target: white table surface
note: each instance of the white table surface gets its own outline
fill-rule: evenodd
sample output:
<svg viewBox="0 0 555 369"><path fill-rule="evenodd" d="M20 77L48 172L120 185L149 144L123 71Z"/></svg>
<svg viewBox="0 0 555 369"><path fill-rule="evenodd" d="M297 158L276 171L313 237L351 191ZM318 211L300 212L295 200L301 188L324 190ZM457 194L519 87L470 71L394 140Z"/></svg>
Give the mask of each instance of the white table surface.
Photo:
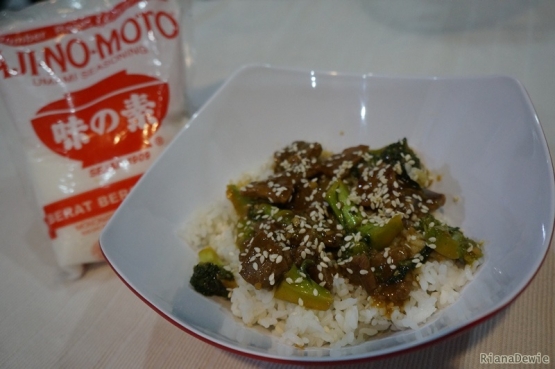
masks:
<svg viewBox="0 0 555 369"><path fill-rule="evenodd" d="M193 6L195 59L191 85L191 100L195 106L200 107L232 72L245 64L266 63L277 66L361 74L370 72L383 75L426 76L503 74L518 78L526 88L537 111L550 147L555 149L555 2L548 0L276 0L197 0ZM57 268L52 250L38 214L18 173L18 162L8 149L14 139L3 129L0 140L0 368L292 368L297 366L264 362L227 352L189 336L158 315L134 295L105 264L90 266L84 276L76 281L63 280ZM352 367L381 367L464 368L479 367L480 352L505 355L517 353L549 355L552 366L555 361L554 306L555 252L552 246L540 272L516 301L490 320L439 343L402 355ZM0 106L0 116L5 126L5 106Z"/></svg>

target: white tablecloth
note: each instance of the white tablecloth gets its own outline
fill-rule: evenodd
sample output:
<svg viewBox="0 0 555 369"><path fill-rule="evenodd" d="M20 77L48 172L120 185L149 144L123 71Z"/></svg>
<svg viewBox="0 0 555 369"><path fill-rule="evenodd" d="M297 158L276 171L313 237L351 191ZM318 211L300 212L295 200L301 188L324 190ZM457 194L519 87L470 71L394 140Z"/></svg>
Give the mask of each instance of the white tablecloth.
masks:
<svg viewBox="0 0 555 369"><path fill-rule="evenodd" d="M190 98L196 107L201 106L232 72L245 64L260 63L313 70L412 76L505 74L519 79L528 91L542 123L550 147L555 148L555 3L550 0L341 0L198 0L193 6L195 56ZM214 368L292 368L296 366L263 362L229 353L193 338L159 316L134 295L116 276L108 266L102 264L89 267L84 277L76 281L67 281L61 277L40 218L18 173L18 162L8 150L11 139L3 130L0 139L0 345L0 367L11 368ZM439 343L406 354L352 367L381 367L463 368L478 367L481 353L507 354L547 354L555 363L554 302L555 253L552 247L538 275L516 301L490 320ZM5 109L2 105L0 117L5 119Z"/></svg>

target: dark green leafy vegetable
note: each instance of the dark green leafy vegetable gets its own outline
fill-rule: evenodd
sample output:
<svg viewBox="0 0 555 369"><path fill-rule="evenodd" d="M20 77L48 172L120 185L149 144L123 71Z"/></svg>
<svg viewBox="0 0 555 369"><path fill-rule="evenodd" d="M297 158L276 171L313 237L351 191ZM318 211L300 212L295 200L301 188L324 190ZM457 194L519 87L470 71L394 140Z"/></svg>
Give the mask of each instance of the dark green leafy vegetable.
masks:
<svg viewBox="0 0 555 369"><path fill-rule="evenodd" d="M403 260L397 263L395 271L391 277L386 280L382 282L388 285L394 284L403 281L406 276L411 270L415 269L418 264L413 262L413 260L406 259L408 260ZM430 247L424 247L416 257L420 260L420 263L424 264L427 260L433 251Z"/></svg>
<svg viewBox="0 0 555 369"><path fill-rule="evenodd" d="M370 153L376 161L380 159L387 163L391 164L395 164L396 161L402 164L411 160L415 161L412 167L421 168L421 164L420 160L413 150L409 146L406 138L404 138L397 142L388 145L380 149L374 150L370 150Z"/></svg>
<svg viewBox="0 0 555 369"><path fill-rule="evenodd" d="M193 274L190 279L190 283L196 291L206 296L219 296L227 298L229 293L228 289L236 287L236 283L233 274L225 269L221 260L213 249L208 247L199 251L199 263L193 268Z"/></svg>
<svg viewBox="0 0 555 369"><path fill-rule="evenodd" d="M408 185L415 188L420 189L420 185L412 179L406 169L405 164L408 164L412 167L422 169L422 165L420 159L407 143L407 139L403 138L402 140L388 145L380 149L374 150L370 150L369 152L372 156L372 162L376 163L377 161L381 160L386 163L393 165L399 162L401 171L399 174L399 178L403 180Z"/></svg>

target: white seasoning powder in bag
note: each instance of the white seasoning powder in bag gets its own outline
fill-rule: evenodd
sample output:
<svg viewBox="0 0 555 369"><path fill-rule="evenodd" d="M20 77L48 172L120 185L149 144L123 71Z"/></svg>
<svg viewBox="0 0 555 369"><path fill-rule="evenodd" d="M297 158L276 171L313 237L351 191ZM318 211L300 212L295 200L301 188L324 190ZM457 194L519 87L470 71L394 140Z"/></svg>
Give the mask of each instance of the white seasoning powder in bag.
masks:
<svg viewBox="0 0 555 369"><path fill-rule="evenodd" d="M188 14L192 0L137 0L103 1L68 0L39 3L16 13L5 12L0 15L0 92L11 119L19 135L29 177L59 264L65 270L79 272L83 264L103 260L97 239L103 227L143 173L183 126L187 112L186 75L190 63Z"/></svg>

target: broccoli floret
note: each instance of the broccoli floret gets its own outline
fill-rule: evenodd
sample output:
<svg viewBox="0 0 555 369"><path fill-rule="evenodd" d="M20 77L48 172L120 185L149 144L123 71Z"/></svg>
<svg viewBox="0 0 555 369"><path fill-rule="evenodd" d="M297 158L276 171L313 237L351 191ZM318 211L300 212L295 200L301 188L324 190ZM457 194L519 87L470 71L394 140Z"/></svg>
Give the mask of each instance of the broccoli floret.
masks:
<svg viewBox="0 0 555 369"><path fill-rule="evenodd" d="M408 144L407 139L404 138L399 141L386 146L380 149L374 150L370 150L369 152L372 156L370 163L376 164L380 159L385 163L392 165L400 165L401 170L398 174L398 178L404 180L406 184L417 189L425 185L423 179L414 178L414 174L407 172L406 166L423 171L425 170L420 160L416 154Z"/></svg>
<svg viewBox="0 0 555 369"><path fill-rule="evenodd" d="M236 283L233 274L224 268L222 263L215 251L212 248L208 247L199 252L199 256L200 262L193 268L193 274L190 279L190 283L196 291L206 296L219 296L227 298L229 294L228 289L236 287Z"/></svg>
<svg viewBox="0 0 555 369"><path fill-rule="evenodd" d="M420 160L413 150L409 146L406 137L397 142L388 145L380 149L370 152L385 162L391 164L395 164L396 161L402 164L411 160L415 162L411 165L417 168L421 168L421 164Z"/></svg>
<svg viewBox="0 0 555 369"><path fill-rule="evenodd" d="M227 289L230 283L234 283L234 278L231 272L218 265L211 263L200 263L194 266L193 274L190 280L191 284L196 291L206 296L219 296L227 298L229 293Z"/></svg>

